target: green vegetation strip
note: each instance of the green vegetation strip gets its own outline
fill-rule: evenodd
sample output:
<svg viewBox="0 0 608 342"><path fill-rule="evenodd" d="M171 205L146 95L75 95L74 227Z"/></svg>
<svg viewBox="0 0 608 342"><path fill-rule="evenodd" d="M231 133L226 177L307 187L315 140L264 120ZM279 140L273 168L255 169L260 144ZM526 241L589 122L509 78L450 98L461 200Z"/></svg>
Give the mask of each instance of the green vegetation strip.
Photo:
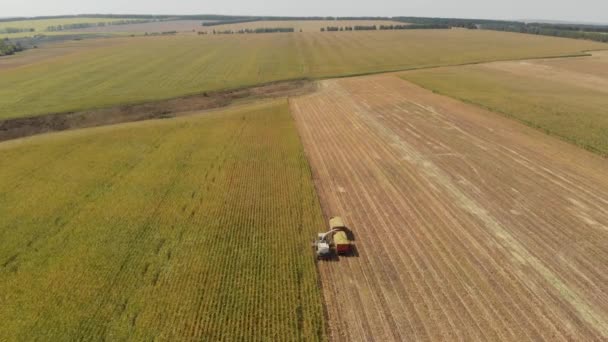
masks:
<svg viewBox="0 0 608 342"><path fill-rule="evenodd" d="M608 97L605 91L598 91L571 83L555 82L530 76L524 77L506 72L475 66L464 67L444 68L408 72L401 75L405 79L438 93L480 106L518 120L528 125L571 142L584 148L602 155L608 155L608 117L605 112L608 107Z"/></svg>
<svg viewBox="0 0 608 342"><path fill-rule="evenodd" d="M0 69L0 119L20 117L112 106L117 104L146 102L215 90L236 88L274 81L291 79L332 77L436 66L502 60L578 54L583 50L602 49L608 45L593 42L489 31L456 29L458 30L418 30L341 32L335 33L303 33L260 35L180 35L173 37L145 37L106 39L104 44L85 41L69 45L74 51L62 56L18 67ZM31 50L19 55L24 57L39 52Z"/></svg>
<svg viewBox="0 0 608 342"><path fill-rule="evenodd" d="M0 160L11 161L0 165L0 336L10 340L37 340L56 341L79 340L188 340L217 341L325 340L323 310L310 239L324 224L306 159L285 99L193 117L151 121L48 135L0 144Z"/></svg>

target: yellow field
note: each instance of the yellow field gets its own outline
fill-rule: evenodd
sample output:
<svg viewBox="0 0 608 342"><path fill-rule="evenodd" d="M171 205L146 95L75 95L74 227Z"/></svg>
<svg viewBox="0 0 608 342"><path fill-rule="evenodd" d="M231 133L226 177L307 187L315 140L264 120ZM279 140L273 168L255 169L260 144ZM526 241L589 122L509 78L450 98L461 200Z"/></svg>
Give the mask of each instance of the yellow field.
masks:
<svg viewBox="0 0 608 342"><path fill-rule="evenodd" d="M572 54L577 54L584 50L608 48L607 44L586 41L487 31L451 30L413 30L406 31L268 34L116 38L97 41L89 40L27 51L17 57L24 59L24 63L18 63L19 59L9 59L10 66L3 67L0 59L0 119L69 111L162 99L206 91L233 88L286 79L330 77L486 61ZM42 55L46 48L57 53L38 58L28 58L33 55ZM68 52L63 51L65 46L69 46Z"/></svg>

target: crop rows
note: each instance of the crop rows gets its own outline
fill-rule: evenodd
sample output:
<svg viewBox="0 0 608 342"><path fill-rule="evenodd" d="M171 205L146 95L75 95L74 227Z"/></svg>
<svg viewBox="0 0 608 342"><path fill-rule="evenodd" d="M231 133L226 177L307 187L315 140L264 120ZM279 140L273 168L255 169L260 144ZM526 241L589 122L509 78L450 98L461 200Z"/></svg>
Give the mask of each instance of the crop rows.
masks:
<svg viewBox="0 0 608 342"><path fill-rule="evenodd" d="M173 37L138 37L70 42L30 51L0 63L0 119L79 110L171 98L194 93L247 86L274 81L299 78L315 78L378 72L486 61L577 54L584 50L603 49L607 45L593 42L474 30L414 30L394 32L304 33L245 36L237 35L180 35Z"/></svg>
<svg viewBox="0 0 608 342"><path fill-rule="evenodd" d="M608 55L604 52L594 52L592 56L581 58L561 58L520 62L495 62L463 67L443 68L432 70L407 72L401 76L406 79L431 90L498 112L599 154L608 155L608 117L605 112L608 105Z"/></svg>
<svg viewBox="0 0 608 342"><path fill-rule="evenodd" d="M307 163L285 103L280 101L196 117L132 124L34 138L21 145L3 144L0 148L0 159L14 162L0 166L0 215L4 218L0 225L0 321L0 335L10 340L99 340L150 339L173 340L325 340L321 299L309 243L310 238L323 224Z"/></svg>
<svg viewBox="0 0 608 342"><path fill-rule="evenodd" d="M321 203L326 215L342 215L356 236L357 257L341 257L339 263L319 263L332 340L445 340L538 341L605 340L608 336L608 251L605 247L608 243L608 180L605 176L606 160L492 113L432 93L393 76L376 76L324 81L320 92L290 102L318 188Z"/></svg>

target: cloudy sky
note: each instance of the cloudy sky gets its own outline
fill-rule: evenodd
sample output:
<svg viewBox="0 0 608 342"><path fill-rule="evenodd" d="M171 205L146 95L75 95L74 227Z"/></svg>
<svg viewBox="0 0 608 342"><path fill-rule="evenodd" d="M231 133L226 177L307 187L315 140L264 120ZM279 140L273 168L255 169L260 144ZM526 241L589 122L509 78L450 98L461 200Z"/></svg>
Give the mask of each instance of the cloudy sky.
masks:
<svg viewBox="0 0 608 342"><path fill-rule="evenodd" d="M539 19L595 22L608 24L608 0L458 0L380 0L372 1L350 0L262 0L257 1L237 0L202 1L198 0L181 0L161 1L139 0L26 0L9 1L0 0L4 3L0 7L0 17L96 13L145 14L218 14L308 16L425 16L504 19Z"/></svg>

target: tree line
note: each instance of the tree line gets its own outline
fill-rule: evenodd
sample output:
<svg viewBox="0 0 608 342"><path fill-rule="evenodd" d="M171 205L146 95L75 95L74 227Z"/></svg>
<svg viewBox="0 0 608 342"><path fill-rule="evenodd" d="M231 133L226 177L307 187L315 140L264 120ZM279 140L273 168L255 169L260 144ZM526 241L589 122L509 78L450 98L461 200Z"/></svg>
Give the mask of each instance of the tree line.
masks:
<svg viewBox="0 0 608 342"><path fill-rule="evenodd" d="M53 32L78 29L94 27L101 27L119 25L136 24L152 22L160 21L156 19L145 20L147 19L133 19L131 20L121 20L109 22L87 23L78 23L68 24L49 26L46 29L47 32Z"/></svg>
<svg viewBox="0 0 608 342"><path fill-rule="evenodd" d="M578 39L583 39L601 42L608 42L608 34L603 32L608 32L607 27L597 26L593 28L578 26L554 24L523 23L495 24L484 24L480 25L481 29L512 32L530 34L569 38ZM607 31L603 31L605 28Z"/></svg>
<svg viewBox="0 0 608 342"><path fill-rule="evenodd" d="M346 26L342 27L336 26L331 26L320 28L321 32L351 31L379 30L403 30L426 29L448 29L451 27L447 25L437 24L413 24L411 25L382 25L378 26L374 25L366 25Z"/></svg>
<svg viewBox="0 0 608 342"><path fill-rule="evenodd" d="M299 17L269 16L227 16L223 18L210 18L206 20L214 20L216 21L202 23L203 26L213 26L238 23L260 21L293 21L314 20L345 21L368 20L405 22L413 24L426 25L438 25L454 27L460 27L475 28L478 23L505 23L506 21L476 19L441 18L419 17L376 17L372 16L358 17L333 17L335 16Z"/></svg>
<svg viewBox="0 0 608 342"><path fill-rule="evenodd" d="M256 17L240 16L230 17L226 19L208 22L204 22L200 25L205 26L211 26L226 25L231 24L252 22L261 21L307 21L330 20L337 20L336 17L295 17L273 16L260 16Z"/></svg>
<svg viewBox="0 0 608 342"><path fill-rule="evenodd" d="M602 42L608 42L608 26L604 25L563 24L533 23L527 23L516 21L488 20L480 19L438 18L411 17L393 17L392 21L400 21L414 24L429 25L445 25L451 27L461 27L471 29L481 29L513 32L531 34L561 37L567 38L592 40Z"/></svg>
<svg viewBox="0 0 608 342"><path fill-rule="evenodd" d="M7 39L0 39L0 56L11 55L12 55L17 52L23 51L24 49L20 43L18 41L17 43L13 43Z"/></svg>
<svg viewBox="0 0 608 342"><path fill-rule="evenodd" d="M380 30L404 30L425 29L449 29L452 27L451 26L443 24L412 24L410 25L380 25Z"/></svg>
<svg viewBox="0 0 608 342"><path fill-rule="evenodd" d="M29 32L33 32L36 30L33 28L20 28L10 27L6 27L4 28L0 28L0 34L9 34L14 33Z"/></svg>
<svg viewBox="0 0 608 342"><path fill-rule="evenodd" d="M346 26L342 27L336 26L329 26L324 28L320 28L321 32L326 32L347 31L359 31L372 30L376 30L378 29L376 25L357 25L355 26Z"/></svg>
<svg viewBox="0 0 608 342"><path fill-rule="evenodd" d="M172 31L154 32L150 32L152 33L145 32L144 36L151 36L168 35L176 35L178 32L174 30Z"/></svg>
<svg viewBox="0 0 608 342"><path fill-rule="evenodd" d="M261 28L251 29L229 30L213 30L211 34L255 34L268 33L291 32L295 32L295 29L290 27L278 27L274 28ZM198 32L199 35L207 33Z"/></svg>
<svg viewBox="0 0 608 342"><path fill-rule="evenodd" d="M164 20L235 20L244 17L240 16L218 15L158 15L125 14L80 14L78 15L68 15L48 16L26 17L14 17L0 18L0 22L24 21L29 20L54 19L92 18L97 18L128 19L141 19Z"/></svg>
<svg viewBox="0 0 608 342"><path fill-rule="evenodd" d="M212 26L225 25L243 23L254 22L259 20L257 19L243 19L237 20L239 19L235 20L216 21L210 22L204 22L203 21L202 26L208 27Z"/></svg>
<svg viewBox="0 0 608 342"><path fill-rule="evenodd" d="M83 14L81 15L5 18L1 18L0 22L39 19L84 18L116 18L130 20L138 19L145 20L199 20L214 21L202 23L203 26L211 26L243 22L265 21L316 20L332 20L338 22L342 20L388 20L412 24L406 29L416 29L433 28L429 25L440 25L434 28L459 27L471 29L483 29L505 31L590 40L608 42L608 25L558 24L527 23L516 21L488 20L480 19L441 18L421 17L406 17L402 16L392 17L287 17L260 16L203 15L123 15L101 14ZM349 25L349 29L342 27L342 31L355 29ZM341 28L337 25L331 28L338 27L338 32Z"/></svg>
<svg viewBox="0 0 608 342"><path fill-rule="evenodd" d="M507 24L516 23L516 22L496 20L476 19L445 18L416 17L394 17L390 20L413 24L422 25L440 25L452 27L457 27L473 29L478 28L479 25L484 24Z"/></svg>
<svg viewBox="0 0 608 342"><path fill-rule="evenodd" d="M591 32L597 32L608 33L608 26L602 25L588 25L566 24L551 24L535 23L530 25L545 29L561 30L568 31Z"/></svg>

